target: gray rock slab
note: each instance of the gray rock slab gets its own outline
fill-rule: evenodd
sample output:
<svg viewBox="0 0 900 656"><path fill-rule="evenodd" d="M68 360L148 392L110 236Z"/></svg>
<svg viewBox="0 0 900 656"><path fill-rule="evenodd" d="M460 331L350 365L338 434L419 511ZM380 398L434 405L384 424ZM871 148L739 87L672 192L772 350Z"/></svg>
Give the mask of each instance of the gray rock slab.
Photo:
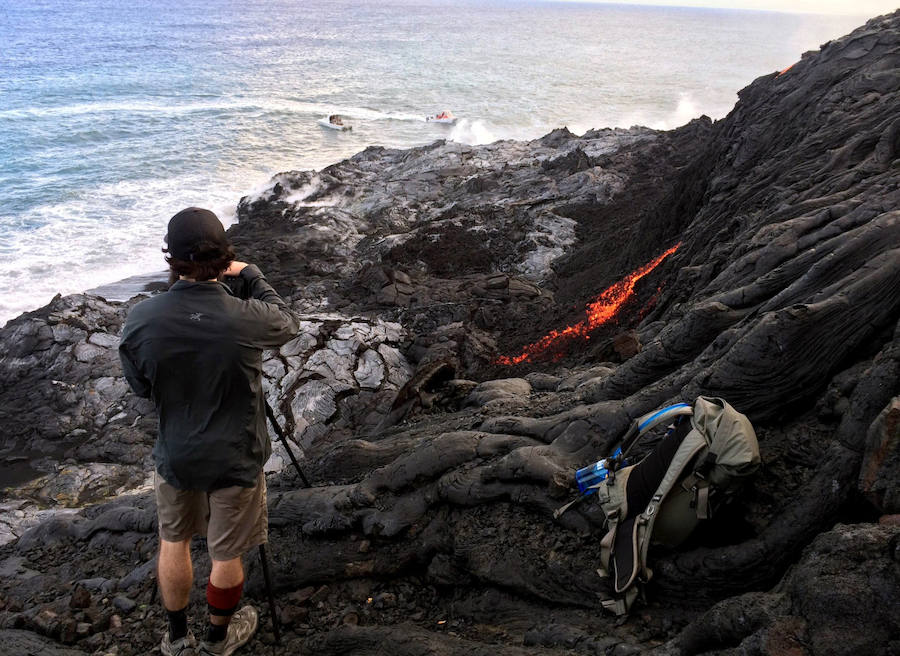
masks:
<svg viewBox="0 0 900 656"><path fill-rule="evenodd" d="M123 398L129 391L129 387L126 381L123 377L104 376L96 379L93 383L93 390L107 400L111 401Z"/></svg>
<svg viewBox="0 0 900 656"><path fill-rule="evenodd" d="M325 346L339 356L345 358L354 358L356 353L366 346L354 335L345 339L329 339Z"/></svg>
<svg viewBox="0 0 900 656"><path fill-rule="evenodd" d="M336 411L335 393L331 386L320 380L310 380L302 385L295 394L291 406L293 417L298 426L301 418L308 424L323 423L332 417Z"/></svg>
<svg viewBox="0 0 900 656"><path fill-rule="evenodd" d="M385 377L384 365L380 356L376 351L368 348L360 357L354 375L355 378L361 388L372 389L378 389Z"/></svg>
<svg viewBox="0 0 900 656"><path fill-rule="evenodd" d="M279 360L275 358L269 358L263 362L262 369L264 374L267 378L275 380L282 379L285 375L286 369L283 363Z"/></svg>
<svg viewBox="0 0 900 656"><path fill-rule="evenodd" d="M282 346L279 351L284 357L303 355L317 345L318 324L314 331L308 330L314 325L307 322L304 327L307 328L293 339Z"/></svg>
<svg viewBox="0 0 900 656"><path fill-rule="evenodd" d="M89 362L106 353L108 349L88 343L77 344L74 349L74 354L76 359L81 362Z"/></svg>
<svg viewBox="0 0 900 656"><path fill-rule="evenodd" d="M413 372L411 367L404 357L397 348L384 344L380 344L377 349L387 369L387 377L389 382L394 386L399 388L411 378Z"/></svg>
<svg viewBox="0 0 900 656"><path fill-rule="evenodd" d="M88 342L97 346L108 349L117 348L119 344L119 336L103 332L94 332L88 337Z"/></svg>
<svg viewBox="0 0 900 656"><path fill-rule="evenodd" d="M304 371L320 374L325 380L335 380L345 384L355 385L352 370L352 358L345 356L328 348L317 350L304 365Z"/></svg>

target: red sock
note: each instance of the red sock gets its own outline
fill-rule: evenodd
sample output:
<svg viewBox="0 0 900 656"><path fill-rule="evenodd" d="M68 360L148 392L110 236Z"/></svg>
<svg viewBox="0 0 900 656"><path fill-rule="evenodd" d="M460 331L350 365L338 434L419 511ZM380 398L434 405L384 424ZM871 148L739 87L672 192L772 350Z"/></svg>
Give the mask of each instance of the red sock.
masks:
<svg viewBox="0 0 900 656"><path fill-rule="evenodd" d="M210 615L224 617L232 615L235 611L242 595L243 585L243 581L236 586L229 588L220 588L209 582L207 588L207 598Z"/></svg>

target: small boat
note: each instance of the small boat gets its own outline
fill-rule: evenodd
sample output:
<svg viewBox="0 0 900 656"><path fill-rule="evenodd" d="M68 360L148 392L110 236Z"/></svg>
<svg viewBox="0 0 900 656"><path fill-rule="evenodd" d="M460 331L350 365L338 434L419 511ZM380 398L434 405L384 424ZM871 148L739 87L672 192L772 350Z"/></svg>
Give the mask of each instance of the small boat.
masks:
<svg viewBox="0 0 900 656"><path fill-rule="evenodd" d="M317 123L322 126L334 130L345 131L352 130L352 126L345 124L341 116L336 114L333 114L318 120Z"/></svg>
<svg viewBox="0 0 900 656"><path fill-rule="evenodd" d="M457 118L449 111L442 111L440 114L426 116L426 122L431 122L451 124L456 122Z"/></svg>

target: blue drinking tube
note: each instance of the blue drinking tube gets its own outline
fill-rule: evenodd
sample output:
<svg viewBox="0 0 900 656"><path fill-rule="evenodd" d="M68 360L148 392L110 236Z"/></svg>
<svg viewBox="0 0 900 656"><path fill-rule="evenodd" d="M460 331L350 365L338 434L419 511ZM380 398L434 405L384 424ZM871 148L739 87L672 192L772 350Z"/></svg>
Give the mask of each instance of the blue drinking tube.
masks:
<svg viewBox="0 0 900 656"><path fill-rule="evenodd" d="M641 417L633 423L623 438L620 446L616 449L611 457L603 459L576 471L575 475L576 483L581 494L586 495L596 491L596 486L609 476L609 466L624 454L626 455L638 438L647 431L663 422L667 422L676 417L693 413L692 405L685 403L680 403L665 407L659 410ZM628 465L628 460L623 458L617 465L621 467Z"/></svg>

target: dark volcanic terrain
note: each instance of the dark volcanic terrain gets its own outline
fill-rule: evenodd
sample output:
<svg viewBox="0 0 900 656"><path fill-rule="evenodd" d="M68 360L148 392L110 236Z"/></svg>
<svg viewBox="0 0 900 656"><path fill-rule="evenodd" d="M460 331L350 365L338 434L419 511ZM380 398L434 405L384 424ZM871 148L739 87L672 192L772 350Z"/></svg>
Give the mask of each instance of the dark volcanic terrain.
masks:
<svg viewBox="0 0 900 656"><path fill-rule="evenodd" d="M674 131L599 130L576 136L561 128L536 141L471 146L442 142L404 151L373 147L324 170L280 173L266 192L241 201L238 224L229 231L241 259L256 262L305 320L301 335L264 359L266 392L313 485L303 489L279 444L270 467L270 552L283 630L283 645L275 646L256 554L247 555L248 599L262 611L261 631L242 653L342 655L785 654L900 654L900 126L900 11L805 55L787 71L760 77L742 91L733 112L717 123L701 117ZM77 294L10 321L0 333L0 468L7 486L0 503L0 654L69 656L154 654L165 624L154 592L155 502L145 489L156 422L152 407L129 393L115 355L119 331L131 305ZM626 622L602 612L598 600L605 583L596 573L603 516L587 502L554 521L551 513L574 495L573 471L606 455L632 419L661 405L703 395L722 396L755 422L763 467L730 513L709 521L678 551L651 550L654 579ZM206 613L202 584L193 596L195 631ZM198 583L208 568L203 541L194 542Z"/></svg>

